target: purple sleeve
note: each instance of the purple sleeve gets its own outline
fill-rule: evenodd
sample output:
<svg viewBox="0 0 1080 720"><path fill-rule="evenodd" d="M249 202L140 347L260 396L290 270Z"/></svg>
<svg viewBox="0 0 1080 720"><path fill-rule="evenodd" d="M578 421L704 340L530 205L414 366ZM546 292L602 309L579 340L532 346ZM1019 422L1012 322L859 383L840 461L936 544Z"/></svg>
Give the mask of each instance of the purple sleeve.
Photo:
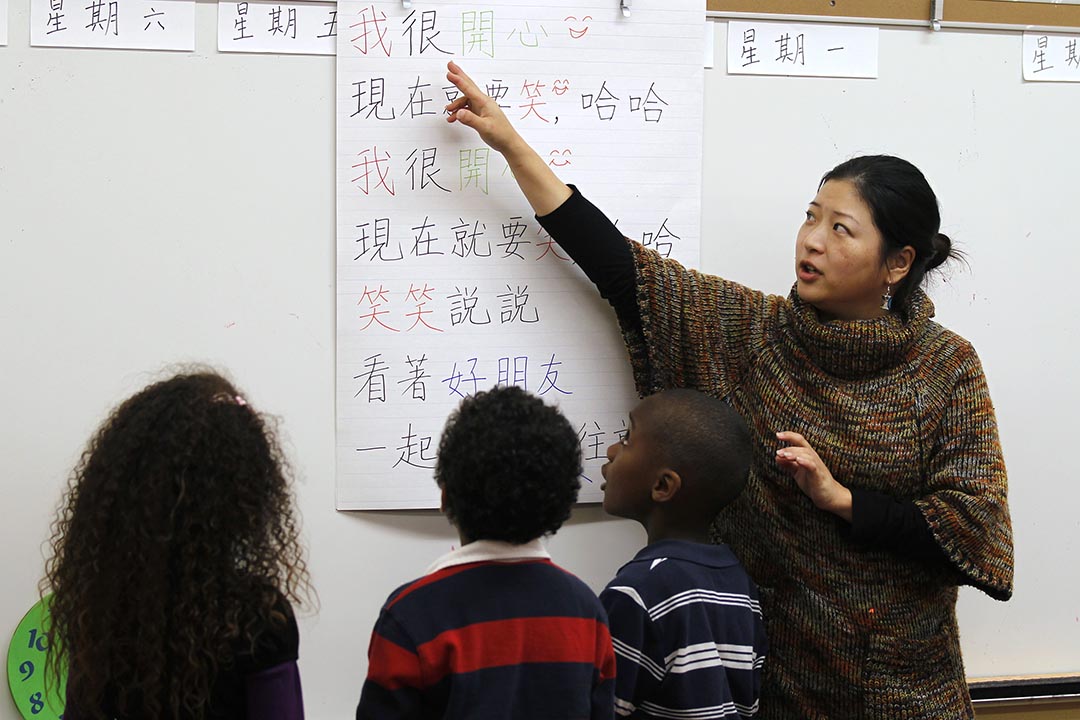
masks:
<svg viewBox="0 0 1080 720"><path fill-rule="evenodd" d="M247 703L247 717L251 720L303 720L304 716L301 683L296 660L291 660L257 672L247 675L245 680Z"/></svg>

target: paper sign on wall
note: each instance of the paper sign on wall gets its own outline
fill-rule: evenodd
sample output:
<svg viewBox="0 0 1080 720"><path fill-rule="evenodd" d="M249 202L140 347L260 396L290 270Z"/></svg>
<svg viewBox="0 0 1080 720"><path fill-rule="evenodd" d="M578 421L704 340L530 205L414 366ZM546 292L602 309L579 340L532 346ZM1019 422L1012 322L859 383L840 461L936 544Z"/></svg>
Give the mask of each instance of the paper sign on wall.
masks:
<svg viewBox="0 0 1080 720"><path fill-rule="evenodd" d="M46 46L123 49L193 50L195 34L194 0L31 0L31 46Z"/></svg>
<svg viewBox="0 0 1080 720"><path fill-rule="evenodd" d="M1080 82L1080 35L1068 35L1025 32L1023 36L1023 76L1026 81L1049 81Z"/></svg>
<svg viewBox="0 0 1080 720"><path fill-rule="evenodd" d="M336 53L337 33L337 3L304 2L291 4L256 2L235 2L223 0L218 3L218 50L224 52L241 52L332 55Z"/></svg>
<svg viewBox="0 0 1080 720"><path fill-rule="evenodd" d="M874 27L861 27L818 24L796 24L761 21L730 21L728 25L727 68L729 74L876 78L878 74L878 29Z"/></svg>

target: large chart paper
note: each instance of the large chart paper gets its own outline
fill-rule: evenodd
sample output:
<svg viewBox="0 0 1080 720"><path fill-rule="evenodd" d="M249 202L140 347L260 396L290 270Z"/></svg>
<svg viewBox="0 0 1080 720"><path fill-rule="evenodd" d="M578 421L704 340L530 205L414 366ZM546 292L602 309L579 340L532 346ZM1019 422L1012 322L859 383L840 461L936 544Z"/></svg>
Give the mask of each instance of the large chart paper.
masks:
<svg viewBox="0 0 1080 720"><path fill-rule="evenodd" d="M607 447L624 431L626 413L635 398L627 358L612 313L578 269L537 223L500 155L488 149L470 128L447 124L442 107L457 94L445 77L446 62L453 58L501 104L518 129L565 181L575 183L617 223L625 234L689 264L697 264L699 241L704 13L700 0L634 2L631 17L624 17L615 2L526 2L502 0L498 3L432 2L406 9L401 2L342 2L338 19L337 502L340 509L438 507L432 472L442 424L463 397L498 384L516 384L561 407L578 430L586 459L581 500L599 500L600 468Z"/></svg>

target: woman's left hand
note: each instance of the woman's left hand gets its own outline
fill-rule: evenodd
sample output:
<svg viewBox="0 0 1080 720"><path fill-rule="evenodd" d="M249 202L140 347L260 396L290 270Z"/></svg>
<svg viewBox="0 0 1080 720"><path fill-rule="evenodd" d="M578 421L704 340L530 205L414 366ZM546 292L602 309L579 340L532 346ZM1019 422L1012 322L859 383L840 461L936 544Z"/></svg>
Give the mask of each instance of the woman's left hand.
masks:
<svg viewBox="0 0 1080 720"><path fill-rule="evenodd" d="M817 508L833 513L850 522L852 515L852 496L848 489L835 480L828 468L803 436L794 432L778 432L777 438L788 445L777 450L776 457L778 465L792 476L798 486L811 500Z"/></svg>

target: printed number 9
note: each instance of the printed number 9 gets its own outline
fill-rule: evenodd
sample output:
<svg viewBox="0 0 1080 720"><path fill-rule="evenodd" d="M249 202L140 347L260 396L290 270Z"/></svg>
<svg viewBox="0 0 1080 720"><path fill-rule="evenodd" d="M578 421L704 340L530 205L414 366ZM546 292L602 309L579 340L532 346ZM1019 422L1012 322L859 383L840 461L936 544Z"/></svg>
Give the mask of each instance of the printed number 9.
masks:
<svg viewBox="0 0 1080 720"><path fill-rule="evenodd" d="M34 663L26 659L19 667L19 672L24 675L23 682L27 681L33 675L35 668Z"/></svg>

